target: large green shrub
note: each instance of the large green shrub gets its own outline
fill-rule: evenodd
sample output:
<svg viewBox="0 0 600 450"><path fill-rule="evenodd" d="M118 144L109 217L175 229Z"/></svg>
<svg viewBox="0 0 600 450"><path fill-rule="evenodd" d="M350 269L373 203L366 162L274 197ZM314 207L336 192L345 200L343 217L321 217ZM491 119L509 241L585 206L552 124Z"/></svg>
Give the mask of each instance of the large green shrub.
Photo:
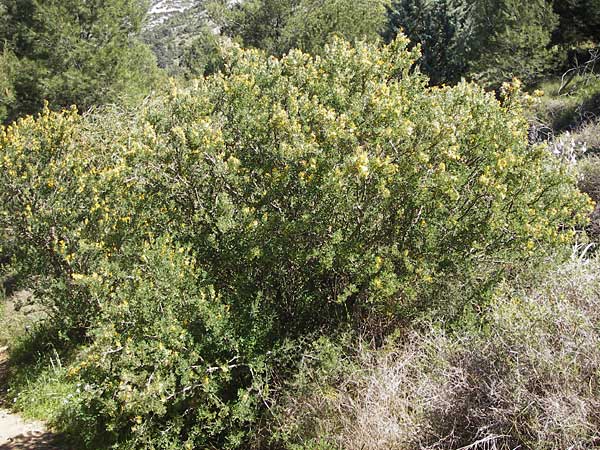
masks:
<svg viewBox="0 0 600 450"><path fill-rule="evenodd" d="M265 374L287 375L287 365L277 358L279 346L312 333L366 323L363 319L404 320L428 308L461 308L460 303L442 295L449 281L468 294L486 290L504 270L570 240L573 226L583 221L589 199L578 192L570 169L541 147L530 147L517 87L507 84L503 102L465 82L451 88L427 88L427 80L412 68L418 53L408 50L404 36L385 47L362 43L353 46L337 39L317 58L294 50L280 60L257 51L231 48L222 72L187 87L176 86L134 114L113 110L80 116L74 111L23 119L0 131L0 225L19 237L16 253L20 271L36 283L38 300L46 302L66 333L91 343L73 373L89 386L82 408L91 419L80 424L79 430L101 424L116 445L167 448L191 446L235 447L248 438L251 423L264 407Z"/></svg>
<svg viewBox="0 0 600 450"><path fill-rule="evenodd" d="M219 443L218 448L238 447L244 434L240 429L255 417L257 396L251 375L261 367L243 344L243 337L233 334L231 322L236 320L226 299L217 294L207 282L188 249L174 244L168 237L146 243L140 248L127 248L119 260L103 264L98 272L90 276L78 275L77 282L89 286L92 298L99 303L99 313L92 336L94 341L85 351L79 363L71 368L71 376L79 373L88 384L79 400L85 413L82 417L97 417L91 436L103 443L121 442L118 448L199 448ZM75 422L70 425L85 428L85 424Z"/></svg>

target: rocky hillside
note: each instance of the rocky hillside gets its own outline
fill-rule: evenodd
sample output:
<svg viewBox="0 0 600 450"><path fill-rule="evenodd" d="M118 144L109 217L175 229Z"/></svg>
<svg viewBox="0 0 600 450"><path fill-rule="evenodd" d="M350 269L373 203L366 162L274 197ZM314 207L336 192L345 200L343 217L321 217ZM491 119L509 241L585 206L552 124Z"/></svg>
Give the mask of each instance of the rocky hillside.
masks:
<svg viewBox="0 0 600 450"><path fill-rule="evenodd" d="M201 34L201 30L207 25L204 5L202 1L194 0L153 0L150 7L148 24L144 33L144 39L151 48L156 56L158 64L172 74L179 73L181 60L186 50L197 37Z"/></svg>
<svg viewBox="0 0 600 450"><path fill-rule="evenodd" d="M172 17L181 13L187 10L193 6L194 2L193 0L153 0L150 2L149 21L149 27L153 27L164 23Z"/></svg>

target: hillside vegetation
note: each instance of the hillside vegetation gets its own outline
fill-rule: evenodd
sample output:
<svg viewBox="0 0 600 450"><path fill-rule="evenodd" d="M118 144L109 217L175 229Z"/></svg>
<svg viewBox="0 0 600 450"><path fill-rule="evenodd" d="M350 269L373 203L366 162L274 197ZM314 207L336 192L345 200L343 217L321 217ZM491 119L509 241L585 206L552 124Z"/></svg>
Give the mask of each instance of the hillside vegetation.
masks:
<svg viewBox="0 0 600 450"><path fill-rule="evenodd" d="M4 292L0 320L0 342L10 345L9 402L26 416L43 419L80 449L361 449L592 448L600 444L598 281L595 242L600 234L594 201L600 199L599 140L594 16L584 13L595 1L572 0L567 3L479 0L468 8L461 0L377 2L263 0L202 2L144 27L144 5L124 1L73 3L73 16L62 2L0 2L1 71L6 95L0 103L7 124L0 127L0 272ZM41 47L55 41L65 46L62 60ZM492 8L499 8L494 24L485 24ZM160 69L146 44L154 47Z"/></svg>

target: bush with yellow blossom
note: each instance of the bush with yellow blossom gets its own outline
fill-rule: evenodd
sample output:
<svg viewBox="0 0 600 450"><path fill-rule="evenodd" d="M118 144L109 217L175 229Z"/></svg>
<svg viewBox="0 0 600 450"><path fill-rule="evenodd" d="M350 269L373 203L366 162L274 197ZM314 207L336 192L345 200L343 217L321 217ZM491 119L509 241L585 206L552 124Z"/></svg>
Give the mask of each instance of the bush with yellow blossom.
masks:
<svg viewBox="0 0 600 450"><path fill-rule="evenodd" d="M0 131L0 226L17 237L16 266L37 288L37 299L47 304L68 335L85 343L81 357L70 373L88 385L81 408L96 419L80 425L109 430L103 437L120 448L235 448L248 443L256 420L268 411L268 376L286 377L293 367L282 348L300 338L365 324L408 320L426 309L460 308L464 301L475 302L508 269L569 242L589 210L589 199L578 192L572 170L541 147L529 146L518 86L506 84L503 101L471 84L461 83L454 87L430 87L414 66L417 54L402 36L386 47L334 40L318 58L295 50L278 60L255 50L229 49L223 72L171 90L131 112L110 109L81 116L75 110L24 119ZM462 286L464 295L450 304L443 294L449 282Z"/></svg>

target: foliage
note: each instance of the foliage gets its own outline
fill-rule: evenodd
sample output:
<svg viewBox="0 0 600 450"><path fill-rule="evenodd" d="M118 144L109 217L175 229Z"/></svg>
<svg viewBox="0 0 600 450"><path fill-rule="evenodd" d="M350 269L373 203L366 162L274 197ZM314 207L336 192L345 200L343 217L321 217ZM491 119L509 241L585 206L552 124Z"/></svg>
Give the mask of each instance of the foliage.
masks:
<svg viewBox="0 0 600 450"><path fill-rule="evenodd" d="M193 40L183 51L179 65L183 68L184 72L187 77L200 77L214 73L222 69L224 63L223 54L224 40L221 36L217 36L211 28L205 27L198 32Z"/></svg>
<svg viewBox="0 0 600 450"><path fill-rule="evenodd" d="M589 237L594 242L596 246L600 243L600 157L598 157L598 150L600 150L600 144L596 149L596 153L592 155L581 159L578 163L578 168L580 175L579 186L582 192L586 193L596 203L595 208L591 216L591 222L586 230ZM596 125L597 129L600 126Z"/></svg>
<svg viewBox="0 0 600 450"><path fill-rule="evenodd" d="M234 4L224 1L215 1L208 5L208 10L212 20L219 25L223 34L241 41L244 45L256 48L260 48L272 54L281 54L285 52L280 43L280 37L283 29L292 13L295 3L291 0L251 0Z"/></svg>
<svg viewBox="0 0 600 450"><path fill-rule="evenodd" d="M573 137L583 144L585 147L586 151L592 154L600 155L600 120L593 120L586 123L579 127L573 135Z"/></svg>
<svg viewBox="0 0 600 450"><path fill-rule="evenodd" d="M556 31L556 41L567 44L579 44L583 41L591 40L597 43L600 41L600 1L596 0L555 0L553 3L554 11L560 16L560 23Z"/></svg>
<svg viewBox="0 0 600 450"><path fill-rule="evenodd" d="M478 0L473 5L471 15L474 21L472 43L475 55L470 70L473 75L487 84L498 86L505 80L517 77L529 84L542 78L544 73L556 66L555 53L550 47L552 34L558 22L558 18L554 13L551 5L545 0L536 0L525 3L517 0Z"/></svg>
<svg viewBox="0 0 600 450"><path fill-rule="evenodd" d="M557 134L565 131L576 132L590 125L600 114L600 77L594 74L586 74L584 75L576 75L565 88L564 80L558 79L552 79L539 84L538 91L542 94L541 101L534 105L531 110L532 120L543 126L548 127L551 134Z"/></svg>
<svg viewBox="0 0 600 450"><path fill-rule="evenodd" d="M214 62L218 60L218 47L220 38L211 27L207 17L204 3L200 2L194 6L172 15L162 22L152 24L143 31L143 39L151 48L157 59L158 65L172 75L201 76L206 72L214 73L218 64Z"/></svg>
<svg viewBox="0 0 600 450"><path fill-rule="evenodd" d="M22 276L27 276L64 334L87 345L71 374L89 387L79 404L81 434L100 435L120 448L239 447L251 437L253 424L262 415L270 378L286 378L293 369L280 349L309 335L360 326L371 319L405 321L432 307L460 310L464 303L482 301L467 294L487 292L503 272L571 240L574 226L584 222L590 199L578 192L572 170L542 148L527 143L528 127L517 85L505 85L503 101L471 84L461 83L454 87L428 88L426 78L412 70L418 54L402 35L386 47L335 40L316 58L295 50L278 60L256 50L229 49L223 71L183 87L176 85L136 113L112 109L81 116L74 110L25 118L0 130L0 227L18 236L15 261ZM443 294L450 281L461 286L464 297L450 300Z"/></svg>
<svg viewBox="0 0 600 450"><path fill-rule="evenodd" d="M286 400L280 407L278 429L289 448L310 449L313 442L328 442L331 449L397 449L414 448L437 449L476 448L502 449L523 447L536 450L562 448L593 448L598 438L600 398L599 392L600 334L598 261L575 260L537 278L535 285L501 289L479 319L463 319L462 326L451 333L437 323L420 324L399 339L376 351L364 342L351 351L320 346L306 353L298 377L284 388ZM336 363L331 365L332 354Z"/></svg>
<svg viewBox="0 0 600 450"><path fill-rule="evenodd" d="M9 347L12 343L18 339L29 329L37 323L44 320L44 313L31 306L30 293L25 291L13 292L9 276L0 276L0 347Z"/></svg>
<svg viewBox="0 0 600 450"><path fill-rule="evenodd" d="M467 5L455 0L399 0L392 3L388 10L389 24L385 34L387 40L392 39L400 31L406 33L413 43L421 44L422 51L421 68L430 78L433 84L439 84L445 82L456 82L466 73L469 63L469 48L471 38L467 27L468 11Z"/></svg>
<svg viewBox="0 0 600 450"><path fill-rule="evenodd" d="M8 115L9 110L15 102L15 94L14 90L15 76L18 62L12 53L5 49L0 55L0 124L4 121Z"/></svg>
<svg viewBox="0 0 600 450"><path fill-rule="evenodd" d="M376 41L386 25L385 8L387 0L368 1L364 0L325 0L252 0L244 2L239 2L220 10L221 15L214 18L218 22L222 22L224 34L241 40L244 45L262 49L272 54L281 55L295 48L314 54L321 54L325 45L334 35L350 41L365 39ZM212 11L218 10L213 6Z"/></svg>
<svg viewBox="0 0 600 450"><path fill-rule="evenodd" d="M0 22L0 49L13 51L20 62L14 85L16 101L9 110L8 119L12 120L19 116L41 110L45 98L53 108L67 107L75 103L84 110L94 105L120 102L123 98L138 99L146 94L157 74L154 60L148 48L141 44L138 38L146 10L143 4L136 0L120 0L83 2L75 0L52 0L48 1L30 0L1 0L0 5L5 11Z"/></svg>
<svg viewBox="0 0 600 450"><path fill-rule="evenodd" d="M83 388L82 384L68 377L67 369L74 359L73 346L68 342L57 337L56 331L48 322L44 321L44 310L32 310L17 306L24 298L11 298L7 303L6 315L1 324L6 333L9 360L5 368L2 396L5 407L12 406L23 418L43 421L55 430L64 431L65 418L78 414L77 404L79 395ZM72 438L61 433L51 442L60 448L80 448L78 435L74 441L62 446L64 438ZM14 297L22 297L25 293L21 292Z"/></svg>
<svg viewBox="0 0 600 450"><path fill-rule="evenodd" d="M43 359L12 369L11 383L8 392L8 396L12 401L15 408L22 412L24 417L30 419L41 419L51 422L55 422L60 414L64 413L66 403L73 399L77 389L76 384L67 379L66 372L59 355L55 352L49 357L47 361Z"/></svg>
<svg viewBox="0 0 600 450"><path fill-rule="evenodd" d="M478 0L474 1L458 0L399 0L392 3L389 13L390 23L387 35L392 36L400 29L404 29L410 38L424 46L423 68L431 77L434 82L455 82L465 75L497 89L502 82L517 77L528 84L539 80L545 72L554 68L558 60L558 51L550 47L552 34L558 23L558 18L546 0L537 0L525 3L514 0Z"/></svg>
<svg viewBox="0 0 600 450"><path fill-rule="evenodd" d="M319 0L303 0L296 5L282 32L281 41L284 49L297 48L312 54L319 54L333 35L353 42L362 38L371 41L377 41L385 25L385 12L386 0L329 0L324 2Z"/></svg>
<svg viewBox="0 0 600 450"><path fill-rule="evenodd" d="M147 243L141 248L126 249L117 262L106 262L93 276L77 276L78 282L90 286L91 296L101 306L93 336L93 344L87 348L78 365L70 369L71 376L79 372L88 385L82 397L84 417L97 417L96 434L104 443L119 442L118 448L193 448L218 445L219 449L238 447L244 434L240 429L254 418L257 404L252 379L254 366L248 365L252 353L243 343L244 336L235 336L231 322L235 320L225 299L221 298L207 282L186 248L176 246L166 237ZM244 380L249 384L243 388L239 386Z"/></svg>

